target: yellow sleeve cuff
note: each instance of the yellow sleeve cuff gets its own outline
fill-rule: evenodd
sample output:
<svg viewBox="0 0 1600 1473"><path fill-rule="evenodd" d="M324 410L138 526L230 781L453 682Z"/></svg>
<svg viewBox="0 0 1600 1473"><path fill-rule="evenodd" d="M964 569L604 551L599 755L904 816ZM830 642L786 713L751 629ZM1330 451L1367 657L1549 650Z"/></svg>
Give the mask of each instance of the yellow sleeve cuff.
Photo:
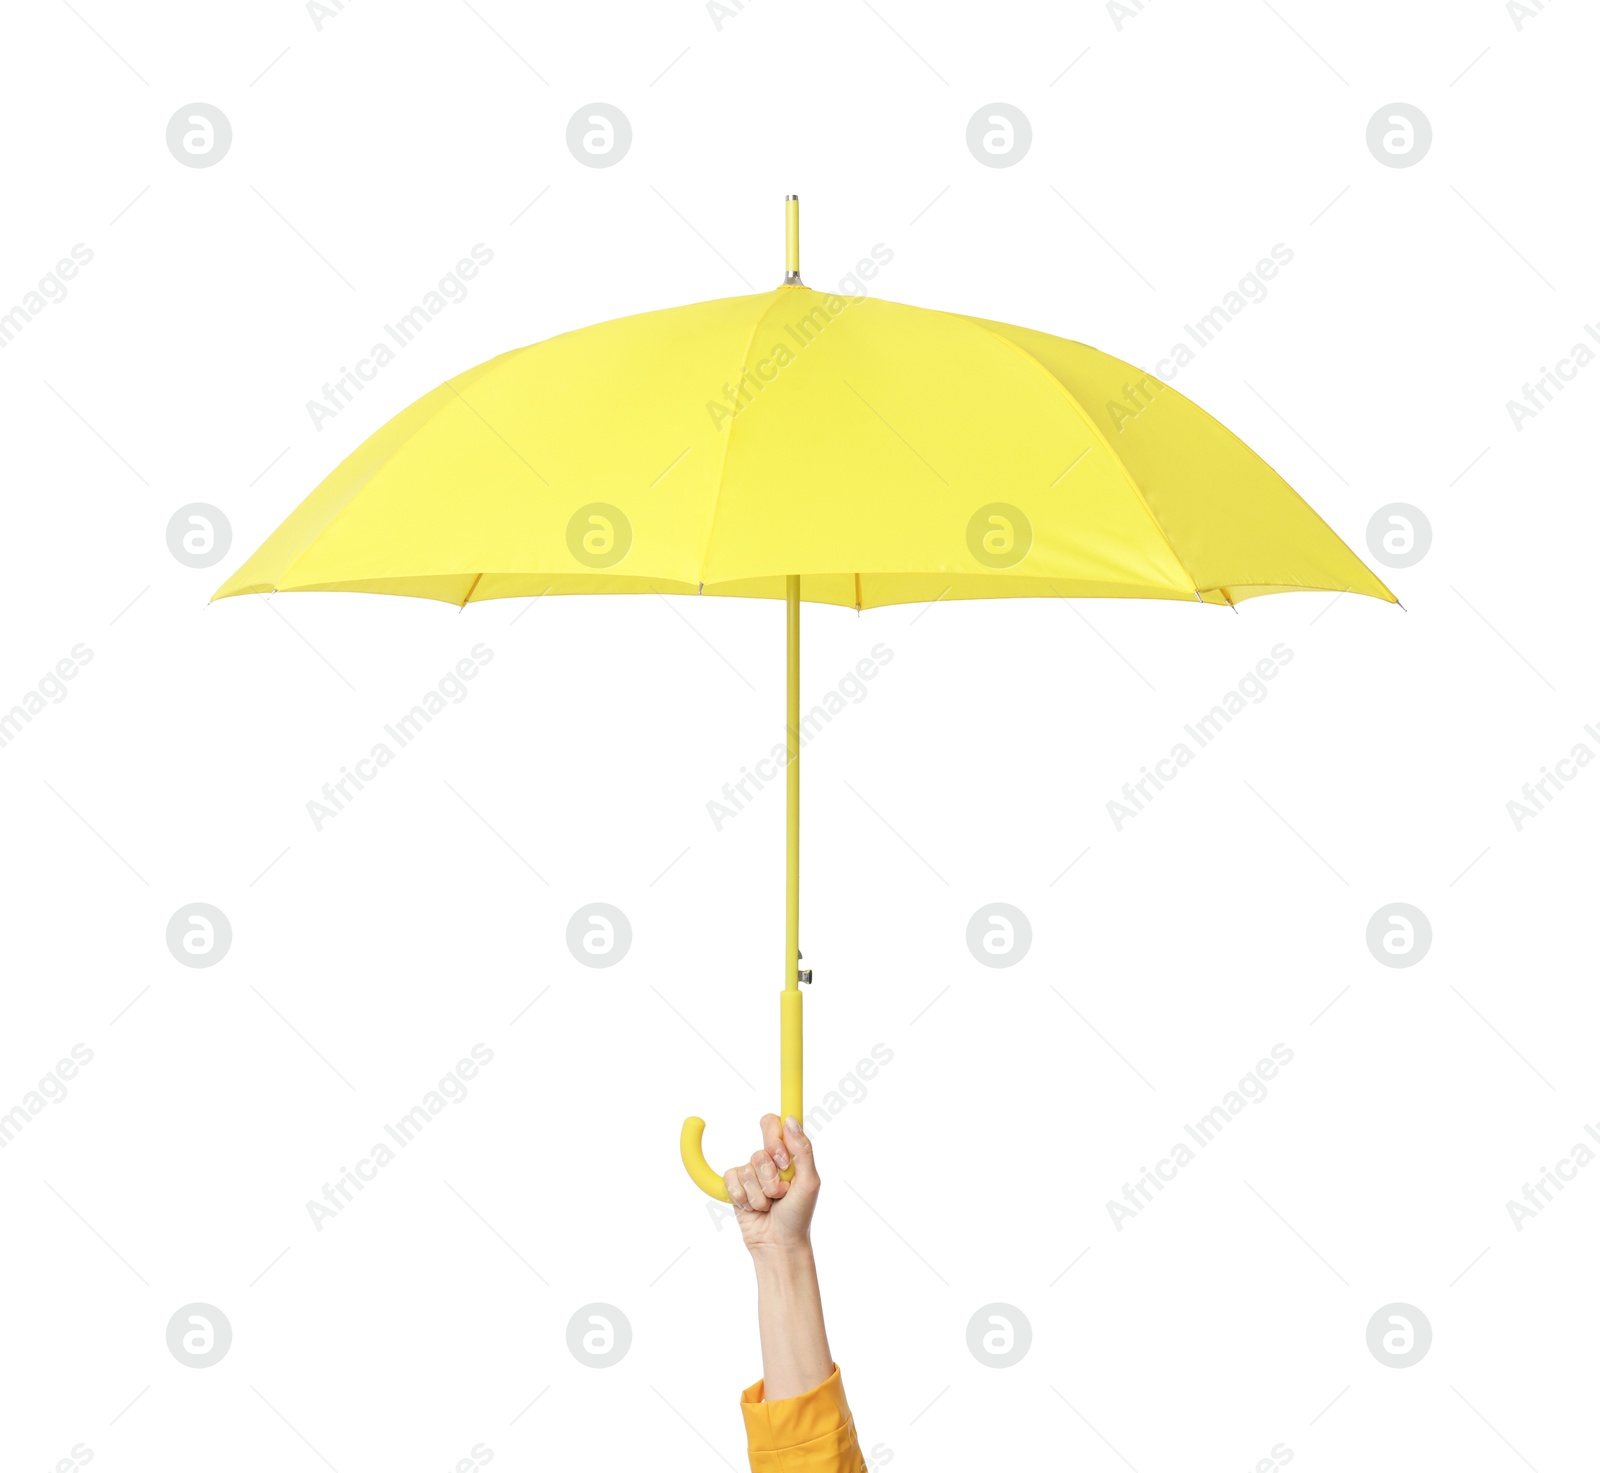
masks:
<svg viewBox="0 0 1600 1473"><path fill-rule="evenodd" d="M864 1473L865 1468L837 1365L826 1381L799 1396L771 1402L764 1400L764 1382L760 1380L741 1394L741 1411L745 1420L752 1473Z"/></svg>

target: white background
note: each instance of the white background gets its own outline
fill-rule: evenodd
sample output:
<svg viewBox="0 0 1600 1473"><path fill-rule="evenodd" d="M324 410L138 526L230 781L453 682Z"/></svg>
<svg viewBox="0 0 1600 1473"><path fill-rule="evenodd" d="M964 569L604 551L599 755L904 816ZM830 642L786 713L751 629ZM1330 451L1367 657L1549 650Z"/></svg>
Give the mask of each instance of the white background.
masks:
<svg viewBox="0 0 1600 1473"><path fill-rule="evenodd" d="M335 596L205 603L211 591L341 457L416 396L491 354L599 319L776 284L784 193L803 195L807 280L833 283L877 242L894 252L873 291L1075 337L1150 367L1277 242L1295 260L1177 383L1277 466L1363 557L1372 513L1397 500L1426 513L1433 550L1388 580L1406 604L1287 595L1228 610L1125 601L806 611L804 681L820 693L881 640L894 659L805 757L809 1089L814 1102L881 1044L894 1058L815 1138L826 1188L816 1231L833 1346L875 1465L1247 1470L1279 1448L1308 1470L1592 1467L1598 1165L1518 1230L1505 1207L1600 1119L1593 1064L1593 767L1518 831L1505 805L1599 721L1592 646L1595 366L1518 432L1504 407L1595 322L1593 12L1570 0L1517 27L1502 3L1153 2L1119 27L1102 4L971 9L758 0L717 27L699 4L352 3L318 29L301 5L48 3L8 14L2 311L82 241L94 259L4 351L3 709L82 642L94 657L0 755L6 924L0 1110L12 1108L78 1043L94 1060L0 1152L0 1463L43 1471L81 1443L102 1469L445 1470L483 1444L503 1467L743 1467L736 1391L759 1375L751 1279L735 1233L683 1179L677 1122L704 1113L714 1159L739 1160L775 1097L782 801L771 789L718 833L705 804L782 734L781 605L632 598L470 606ZM494 262L348 410L316 430L305 405L479 241ZM478 1042L495 1054L470 1091L319 1232L305 1206ZM1119 832L1105 805L1280 642L1295 656L1261 700ZM452 708L319 833L305 806L480 641L494 658ZM1107 1208L1277 1043L1294 1051L1268 1092L1120 1232ZM632 950L611 970L580 967L564 941L574 910L603 899L631 918ZM964 942L972 913L1002 899L1031 917L1032 950L1011 969L981 967ZM630 117L633 148L615 168L583 168L565 146L567 119L598 99ZM1014 168L983 168L965 146L968 118L998 99L1029 116L1033 147ZM1368 118L1398 99L1432 120L1433 148L1414 168L1383 168L1366 147ZM191 501L218 506L234 528L228 557L197 572L167 552L167 520ZM214 168L181 168L164 143L169 117L196 100L222 109L235 137ZM228 915L232 949L211 969L180 967L164 942L169 917L200 900ZM232 1350L204 1371L168 1353L167 1320L196 1300L226 1313ZM1432 950L1402 971L1368 952L1368 919L1397 900L1428 915ZM609 1371L573 1358L566 1322L594 1301L627 1315L633 1348ZM1032 1350L1006 1371L968 1353L967 1321L995 1301L1028 1317ZM1427 1315L1433 1347L1404 1371L1368 1351L1368 1319L1394 1301Z"/></svg>

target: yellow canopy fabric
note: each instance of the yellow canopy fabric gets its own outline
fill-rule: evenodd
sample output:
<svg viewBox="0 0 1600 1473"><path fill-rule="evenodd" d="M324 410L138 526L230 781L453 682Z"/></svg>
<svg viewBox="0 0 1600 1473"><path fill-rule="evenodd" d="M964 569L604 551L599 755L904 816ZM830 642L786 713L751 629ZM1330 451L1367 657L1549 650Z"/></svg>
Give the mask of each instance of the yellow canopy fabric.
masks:
<svg viewBox="0 0 1600 1473"><path fill-rule="evenodd" d="M788 575L800 575L803 600L860 608L952 598L1139 597L1226 603L1297 588L1395 597L1272 469L1222 425L1162 381L1085 345L978 318L787 285L764 293L663 310L596 325L500 356L446 382L395 417L342 462L214 595L292 591L352 591L420 596L455 604L547 594L651 592L784 599Z"/></svg>

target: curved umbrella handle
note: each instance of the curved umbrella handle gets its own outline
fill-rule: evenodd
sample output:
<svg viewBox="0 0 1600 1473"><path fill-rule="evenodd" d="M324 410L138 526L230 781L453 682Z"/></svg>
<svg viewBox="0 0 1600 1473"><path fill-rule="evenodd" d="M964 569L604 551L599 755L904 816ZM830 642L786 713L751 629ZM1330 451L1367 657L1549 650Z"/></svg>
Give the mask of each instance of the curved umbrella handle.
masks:
<svg viewBox="0 0 1600 1473"><path fill-rule="evenodd" d="M782 1115L803 1118L803 1000L797 986L780 992L780 1034ZM732 1204L722 1176L706 1161L702 1146L705 1121L699 1117L688 1117L683 1123L680 1134L680 1156L690 1178L709 1198ZM793 1180L794 1168L792 1164L779 1173L785 1181Z"/></svg>
<svg viewBox="0 0 1600 1473"><path fill-rule="evenodd" d="M721 1175L710 1166L703 1153L702 1143L705 1121L698 1117L690 1117L684 1120L680 1135L680 1153L684 1166L692 1180L709 1197L731 1205L731 1199Z"/></svg>

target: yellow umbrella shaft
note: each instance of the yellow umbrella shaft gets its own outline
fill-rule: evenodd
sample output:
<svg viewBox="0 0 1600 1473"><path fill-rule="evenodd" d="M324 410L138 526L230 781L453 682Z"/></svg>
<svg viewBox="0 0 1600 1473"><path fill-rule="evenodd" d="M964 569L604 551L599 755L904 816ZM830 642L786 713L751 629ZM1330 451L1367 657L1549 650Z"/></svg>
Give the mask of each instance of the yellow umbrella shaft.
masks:
<svg viewBox="0 0 1600 1473"><path fill-rule="evenodd" d="M784 1117L803 1118L803 1006L799 983L800 785L800 578L791 574L786 581L787 603L787 723L786 916L783 990L781 994L781 1104ZM784 1173L785 1179L792 1177L792 1168Z"/></svg>

